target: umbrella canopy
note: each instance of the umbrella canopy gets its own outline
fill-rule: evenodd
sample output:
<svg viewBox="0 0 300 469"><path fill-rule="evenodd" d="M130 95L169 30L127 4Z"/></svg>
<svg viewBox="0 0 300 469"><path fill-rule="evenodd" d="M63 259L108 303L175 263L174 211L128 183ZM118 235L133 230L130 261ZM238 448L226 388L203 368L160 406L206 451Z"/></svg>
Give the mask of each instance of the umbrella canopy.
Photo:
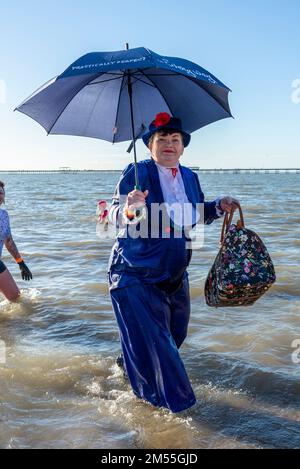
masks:
<svg viewBox="0 0 300 469"><path fill-rule="evenodd" d="M228 100L229 89L213 75L194 63L184 59L162 56L142 47L129 50L127 43L126 50L91 53L84 55L67 68L62 74L46 83L15 109L38 121L50 134L72 135L99 138L113 143L131 140L134 151L135 175L135 188L139 189L135 140L140 137L158 112L166 112L181 119L185 130L189 133L215 121L231 116Z"/></svg>
<svg viewBox="0 0 300 469"><path fill-rule="evenodd" d="M120 142L140 137L158 112L166 112L181 119L185 130L189 133L215 121L231 116L228 100L229 89L214 76L204 69L194 63L184 59L162 56L157 54L146 48L141 47L122 51L88 53L77 60L60 75L46 83L15 109L34 119L44 127L48 134L59 134L92 137L114 142ZM134 118L134 129L130 119L131 105ZM130 91L133 95L130 104Z"/></svg>

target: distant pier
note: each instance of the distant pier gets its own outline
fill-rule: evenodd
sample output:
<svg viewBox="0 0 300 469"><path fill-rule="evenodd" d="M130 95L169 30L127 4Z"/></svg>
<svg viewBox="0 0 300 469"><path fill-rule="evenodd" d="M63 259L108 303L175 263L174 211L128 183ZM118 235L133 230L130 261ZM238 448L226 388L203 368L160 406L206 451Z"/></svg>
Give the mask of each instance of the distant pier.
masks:
<svg viewBox="0 0 300 469"><path fill-rule="evenodd" d="M219 173L242 174L267 174L300 173L300 168L208 168L192 167L188 167L194 171L205 173ZM0 174L9 174L13 173L22 174L66 174L89 173L116 172L120 172L123 170L78 170L66 168L67 169L49 170L0 170Z"/></svg>
<svg viewBox="0 0 300 469"><path fill-rule="evenodd" d="M196 167L190 167L192 170L203 173L219 173L242 174L265 174L265 173L269 174L280 173L280 174L285 173L300 173L300 168L212 168L208 169Z"/></svg>

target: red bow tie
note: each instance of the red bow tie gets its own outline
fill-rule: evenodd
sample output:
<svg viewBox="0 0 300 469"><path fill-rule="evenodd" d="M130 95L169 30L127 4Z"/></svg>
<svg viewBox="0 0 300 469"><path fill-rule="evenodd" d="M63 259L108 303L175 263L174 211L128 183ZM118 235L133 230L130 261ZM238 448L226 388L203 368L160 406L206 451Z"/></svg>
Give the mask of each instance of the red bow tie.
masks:
<svg viewBox="0 0 300 469"><path fill-rule="evenodd" d="M174 167L176 168L170 168L172 172L173 177L175 178L176 175L178 171L178 168Z"/></svg>

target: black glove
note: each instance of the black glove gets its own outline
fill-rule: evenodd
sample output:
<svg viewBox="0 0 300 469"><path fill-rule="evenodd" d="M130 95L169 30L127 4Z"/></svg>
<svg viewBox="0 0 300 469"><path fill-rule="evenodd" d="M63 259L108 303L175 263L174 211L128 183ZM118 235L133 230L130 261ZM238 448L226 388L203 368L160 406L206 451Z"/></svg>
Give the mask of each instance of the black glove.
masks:
<svg viewBox="0 0 300 469"><path fill-rule="evenodd" d="M28 281L31 279L32 279L32 274L28 267L27 266L24 261L22 261L18 264L21 272L22 278L22 279Z"/></svg>

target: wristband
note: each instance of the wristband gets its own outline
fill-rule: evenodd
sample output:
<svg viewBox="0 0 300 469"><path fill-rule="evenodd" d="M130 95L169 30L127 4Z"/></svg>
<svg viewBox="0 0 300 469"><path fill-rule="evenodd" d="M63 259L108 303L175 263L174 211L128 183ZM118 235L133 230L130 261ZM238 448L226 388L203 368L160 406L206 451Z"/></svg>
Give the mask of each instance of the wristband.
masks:
<svg viewBox="0 0 300 469"><path fill-rule="evenodd" d="M16 263L21 264L19 263L23 262L23 258L20 257L20 258L15 259Z"/></svg>

